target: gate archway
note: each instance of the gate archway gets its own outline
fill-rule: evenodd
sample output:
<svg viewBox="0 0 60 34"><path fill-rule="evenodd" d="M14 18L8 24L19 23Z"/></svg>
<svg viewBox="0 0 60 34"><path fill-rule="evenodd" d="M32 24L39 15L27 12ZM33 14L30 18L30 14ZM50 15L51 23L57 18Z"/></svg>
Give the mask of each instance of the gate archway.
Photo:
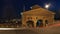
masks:
<svg viewBox="0 0 60 34"><path fill-rule="evenodd" d="M37 20L36 27L43 27L43 20Z"/></svg>
<svg viewBox="0 0 60 34"><path fill-rule="evenodd" d="M28 27L34 27L34 21L30 20L26 22Z"/></svg>

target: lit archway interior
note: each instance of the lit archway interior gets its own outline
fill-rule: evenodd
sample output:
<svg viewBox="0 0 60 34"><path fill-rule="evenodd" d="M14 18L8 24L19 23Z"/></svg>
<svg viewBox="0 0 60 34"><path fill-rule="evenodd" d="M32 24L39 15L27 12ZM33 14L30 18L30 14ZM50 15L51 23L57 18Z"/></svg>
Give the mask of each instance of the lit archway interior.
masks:
<svg viewBox="0 0 60 34"><path fill-rule="evenodd" d="M26 22L28 27L34 27L34 21L30 20Z"/></svg>
<svg viewBox="0 0 60 34"><path fill-rule="evenodd" d="M37 20L36 27L42 27L43 25L43 20Z"/></svg>

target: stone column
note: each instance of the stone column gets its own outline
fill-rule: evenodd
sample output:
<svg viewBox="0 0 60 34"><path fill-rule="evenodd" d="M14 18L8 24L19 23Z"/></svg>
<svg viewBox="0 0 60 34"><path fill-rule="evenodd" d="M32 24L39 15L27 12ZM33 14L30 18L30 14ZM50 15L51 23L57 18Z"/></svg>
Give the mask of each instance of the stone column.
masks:
<svg viewBox="0 0 60 34"><path fill-rule="evenodd" d="M52 19L53 19L53 25L55 23L54 19L54 15Z"/></svg>
<svg viewBox="0 0 60 34"><path fill-rule="evenodd" d="M36 28L36 20L34 23L34 28Z"/></svg>
<svg viewBox="0 0 60 34"><path fill-rule="evenodd" d="M43 27L45 27L45 18L43 21Z"/></svg>
<svg viewBox="0 0 60 34"><path fill-rule="evenodd" d="M25 19L23 15L22 16L22 27L26 27Z"/></svg>
<svg viewBox="0 0 60 34"><path fill-rule="evenodd" d="M24 24L23 18L22 19L22 28Z"/></svg>

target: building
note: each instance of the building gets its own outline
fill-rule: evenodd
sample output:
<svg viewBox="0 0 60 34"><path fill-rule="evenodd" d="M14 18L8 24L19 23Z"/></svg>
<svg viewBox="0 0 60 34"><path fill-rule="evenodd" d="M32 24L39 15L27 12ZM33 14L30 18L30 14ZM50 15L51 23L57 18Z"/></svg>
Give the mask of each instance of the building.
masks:
<svg viewBox="0 0 60 34"><path fill-rule="evenodd" d="M54 17L55 13L46 9L42 8L38 5L34 5L34 7L33 5L31 9L33 10L26 11L21 13L22 17L22 25L28 27L38 27L45 26L50 24L54 24Z"/></svg>

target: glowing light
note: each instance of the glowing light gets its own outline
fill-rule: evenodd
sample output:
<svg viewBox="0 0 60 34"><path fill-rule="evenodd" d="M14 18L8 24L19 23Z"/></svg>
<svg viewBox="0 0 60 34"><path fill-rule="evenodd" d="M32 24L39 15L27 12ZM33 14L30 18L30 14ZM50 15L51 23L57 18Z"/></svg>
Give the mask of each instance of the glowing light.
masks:
<svg viewBox="0 0 60 34"><path fill-rule="evenodd" d="M30 7L31 9L33 8L31 7Z"/></svg>
<svg viewBox="0 0 60 34"><path fill-rule="evenodd" d="M23 13L20 14L23 15Z"/></svg>
<svg viewBox="0 0 60 34"><path fill-rule="evenodd" d="M19 30L24 29L26 28L0 28L0 30Z"/></svg>
<svg viewBox="0 0 60 34"><path fill-rule="evenodd" d="M45 7L47 10L50 6L50 4L46 4Z"/></svg>

